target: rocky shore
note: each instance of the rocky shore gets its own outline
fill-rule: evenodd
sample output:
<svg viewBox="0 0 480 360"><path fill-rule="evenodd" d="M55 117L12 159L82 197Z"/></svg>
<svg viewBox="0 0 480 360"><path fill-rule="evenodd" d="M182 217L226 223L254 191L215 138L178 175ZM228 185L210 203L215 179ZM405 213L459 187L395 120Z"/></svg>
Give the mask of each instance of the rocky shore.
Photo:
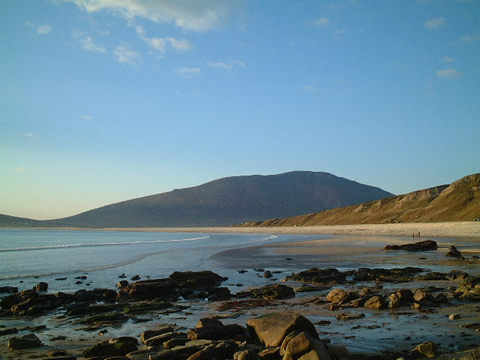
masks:
<svg viewBox="0 0 480 360"><path fill-rule="evenodd" d="M48 293L48 283L40 282L32 289L21 290L12 286L0 287L0 355L1 359L107 359L111 360L186 359L284 360L297 359L401 359L427 358L450 359L479 359L480 352L480 277L458 270L440 272L424 267L403 267L342 269L330 268L313 268L290 274L283 274L265 269L239 269L240 274L253 271L271 283L241 291L233 292L225 277L211 271L174 272L166 278L141 280L127 280L122 275L114 289L82 289L72 293L60 292ZM388 251L417 252L421 258L437 251L436 243L431 241L399 246L388 245ZM474 270L480 265L479 259L453 247L446 256L461 264L468 262ZM381 350L372 343L378 338L384 343Z"/></svg>

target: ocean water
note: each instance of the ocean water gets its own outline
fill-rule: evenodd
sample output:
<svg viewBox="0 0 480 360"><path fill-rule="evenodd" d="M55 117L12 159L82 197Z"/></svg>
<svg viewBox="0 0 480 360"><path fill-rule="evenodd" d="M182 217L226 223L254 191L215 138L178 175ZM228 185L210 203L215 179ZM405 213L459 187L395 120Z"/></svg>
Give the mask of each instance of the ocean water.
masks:
<svg viewBox="0 0 480 360"><path fill-rule="evenodd" d="M29 289L42 280L49 284L49 291L74 291L85 287L96 288L100 287L113 288L121 275L125 274L128 279L138 274L142 279L164 277L175 271L188 271L212 270L235 281L242 264L233 264L223 257L214 256L226 251L267 244L314 239L322 236L250 234L216 234L106 231L40 230L25 230L0 230L0 286L16 286L20 289ZM75 279L85 275L88 279ZM77 280L83 283L76 284Z"/></svg>

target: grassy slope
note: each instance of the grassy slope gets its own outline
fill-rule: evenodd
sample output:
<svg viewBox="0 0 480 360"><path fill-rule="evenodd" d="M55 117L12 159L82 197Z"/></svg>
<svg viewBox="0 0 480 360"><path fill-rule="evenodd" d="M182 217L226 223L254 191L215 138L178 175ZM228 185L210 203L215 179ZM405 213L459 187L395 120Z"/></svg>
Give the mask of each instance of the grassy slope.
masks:
<svg viewBox="0 0 480 360"><path fill-rule="evenodd" d="M244 225L267 226L321 225L366 224L400 222L434 222L472 220L480 217L480 174L474 174L463 178L449 185L439 186L406 194L346 207L338 208L310 214L280 219L275 219L254 223L249 223Z"/></svg>

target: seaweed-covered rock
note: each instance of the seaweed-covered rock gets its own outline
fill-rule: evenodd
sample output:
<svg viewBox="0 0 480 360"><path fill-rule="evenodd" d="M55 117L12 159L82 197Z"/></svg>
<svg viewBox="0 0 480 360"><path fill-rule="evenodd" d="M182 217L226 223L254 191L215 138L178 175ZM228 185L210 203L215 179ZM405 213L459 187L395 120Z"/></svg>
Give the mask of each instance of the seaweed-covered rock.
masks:
<svg viewBox="0 0 480 360"><path fill-rule="evenodd" d="M407 282L413 280L415 275L423 271L423 268L409 267L403 268L397 268L389 269L377 268L373 269L367 268L360 268L353 272L353 277L355 281L366 281L389 282L398 283L403 282Z"/></svg>
<svg viewBox="0 0 480 360"><path fill-rule="evenodd" d="M140 281L130 284L122 288L118 292L118 296L122 298L130 298L138 300L149 300L158 299L167 300L176 299L176 286L175 282L170 279L162 278L164 279L156 279Z"/></svg>
<svg viewBox="0 0 480 360"><path fill-rule="evenodd" d="M409 243L400 245L389 245L385 246L384 250L396 250L417 251L422 251L437 250L438 246L436 242L432 240L425 240L417 242L413 243Z"/></svg>
<svg viewBox="0 0 480 360"><path fill-rule="evenodd" d="M18 350L34 348L42 346L42 344L40 340L35 334L31 333L32 334L28 334L21 336L9 338L7 346L9 350Z"/></svg>
<svg viewBox="0 0 480 360"><path fill-rule="evenodd" d="M174 282L177 286L181 288L196 289L210 289L218 286L224 281L228 279L210 271L192 272L194 271L178 272L178 271L173 273L169 277L169 279Z"/></svg>
<svg viewBox="0 0 480 360"><path fill-rule="evenodd" d="M290 332L295 331L300 332L304 331L310 334L314 338L318 338L318 335L312 323L307 319L301 315L290 312L286 312L282 313L271 313L255 318L249 319L247 322L247 328L252 338L256 339L267 347L273 347L280 346L285 338Z"/></svg>
<svg viewBox="0 0 480 360"><path fill-rule="evenodd" d="M237 324L225 325L218 319L210 318L204 318L200 319L194 329L189 330L188 338L193 340L196 339L218 340L229 339L246 339L247 335L247 330L243 327Z"/></svg>
<svg viewBox="0 0 480 360"><path fill-rule="evenodd" d="M256 298L259 299L271 300L278 299L284 299L296 297L293 288L287 286L282 284L274 284L272 285L268 285L263 287L257 288L250 290L251 295Z"/></svg>
<svg viewBox="0 0 480 360"><path fill-rule="evenodd" d="M347 273L338 270L333 268L321 269L316 268L312 268L293 275L286 278L292 280L308 283L317 284L331 284L344 283L346 280Z"/></svg>
<svg viewBox="0 0 480 360"><path fill-rule="evenodd" d="M130 352L137 350L138 346L138 342L135 338L129 337L119 337L121 338L112 339L108 340L98 343L87 349L83 352L83 356L87 358L105 357L122 356Z"/></svg>

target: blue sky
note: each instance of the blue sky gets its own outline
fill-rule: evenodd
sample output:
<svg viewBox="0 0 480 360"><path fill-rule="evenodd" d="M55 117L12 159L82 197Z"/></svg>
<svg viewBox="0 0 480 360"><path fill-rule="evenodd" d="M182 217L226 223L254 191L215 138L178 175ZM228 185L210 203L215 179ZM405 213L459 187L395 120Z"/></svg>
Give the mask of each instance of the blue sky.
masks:
<svg viewBox="0 0 480 360"><path fill-rule="evenodd" d="M203 0L4 0L0 2L0 213L41 219L67 216L114 202L196 185L224 176L279 173L295 170L325 171L399 194L450 182L480 170L480 0L373 0L369 1Z"/></svg>

